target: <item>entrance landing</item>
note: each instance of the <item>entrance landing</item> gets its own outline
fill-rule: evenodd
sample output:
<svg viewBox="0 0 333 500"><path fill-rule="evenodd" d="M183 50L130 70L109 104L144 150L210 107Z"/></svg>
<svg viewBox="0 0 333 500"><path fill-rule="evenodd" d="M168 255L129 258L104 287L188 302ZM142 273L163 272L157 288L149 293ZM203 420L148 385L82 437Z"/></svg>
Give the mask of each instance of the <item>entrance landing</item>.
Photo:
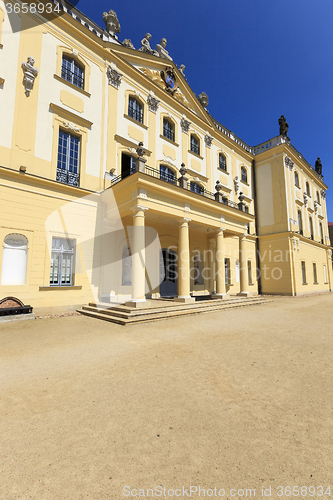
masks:
<svg viewBox="0 0 333 500"><path fill-rule="evenodd" d="M213 311L253 305L260 305L271 301L259 296L246 298L236 297L231 297L228 299L214 299L202 301L197 301L191 304L186 304L176 303L167 299L150 299L152 306L142 309L136 309L122 305L112 306L108 303L92 303L77 310L82 314L95 318L123 325L140 323L144 322L160 320L190 314L206 313Z"/></svg>

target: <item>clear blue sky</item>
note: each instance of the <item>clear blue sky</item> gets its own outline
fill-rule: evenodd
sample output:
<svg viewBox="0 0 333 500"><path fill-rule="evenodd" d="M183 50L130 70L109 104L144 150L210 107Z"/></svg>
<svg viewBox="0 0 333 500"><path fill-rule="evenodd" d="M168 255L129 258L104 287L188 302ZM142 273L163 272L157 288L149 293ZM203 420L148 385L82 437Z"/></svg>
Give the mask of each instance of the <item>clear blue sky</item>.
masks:
<svg viewBox="0 0 333 500"><path fill-rule="evenodd" d="M145 0L141 1L79 0L76 6L100 26L104 27L102 12L114 9L121 25L120 41L130 38L136 49L140 47L140 41L148 31L152 34L151 46L155 47L163 36L168 40L167 49L177 65L186 64L185 73L188 83L197 95L205 90L209 97L208 112L252 147L279 134L278 118L284 114L289 124L289 135L292 143L310 164L314 165L317 156L321 157L325 182L330 188L327 193L327 199L329 220L333 221L333 172L332 168L333 116L332 96L333 82L333 0L208 0L204 2L192 0L168 1Z"/></svg>

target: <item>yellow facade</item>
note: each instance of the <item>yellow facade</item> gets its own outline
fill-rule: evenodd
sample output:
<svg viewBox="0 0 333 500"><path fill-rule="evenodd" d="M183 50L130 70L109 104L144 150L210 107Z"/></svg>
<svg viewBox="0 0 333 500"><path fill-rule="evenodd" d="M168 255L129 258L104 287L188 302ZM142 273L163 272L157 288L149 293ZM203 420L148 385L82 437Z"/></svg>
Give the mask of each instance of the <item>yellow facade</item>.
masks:
<svg viewBox="0 0 333 500"><path fill-rule="evenodd" d="M93 300L106 302L145 301L147 297L171 296L184 302L203 295L257 294L259 284L263 293L294 294L330 290L331 281L324 183L288 143L277 144L263 152L244 143L210 116L173 62L123 46L115 37L106 33L75 9L47 22L40 16L18 13L12 15L10 24L4 2L0 0L0 41L3 47L0 56L0 160L1 186L0 269L6 278L1 286L1 298L14 295L38 312L66 311ZM310 195L305 206L302 191L293 185L293 172L285 164L285 156L291 157L303 187L307 181L315 198L320 192L320 203L315 207ZM28 96L23 66L30 56L38 73ZM303 235L297 234L297 209L306 217L313 217L314 241L305 223ZM176 88L171 90L161 76L166 67L173 71ZM270 262L269 251L280 251L288 255L288 262ZM301 262L305 262L308 284L302 284ZM317 266L317 284L310 280L314 262ZM28 242L24 248L17 247L21 234ZM153 253L143 247L154 238ZM276 280L274 267L280 267L283 276ZM15 263L15 254L20 256L23 272ZM13 283L10 283L10 270L3 267L13 265ZM269 266L268 277L260 272L263 266ZM137 154L140 141L145 149L143 155ZM320 235L319 222L323 229L323 243L318 243ZM183 163L187 169L183 177L180 171ZM245 197L240 204L240 192Z"/></svg>

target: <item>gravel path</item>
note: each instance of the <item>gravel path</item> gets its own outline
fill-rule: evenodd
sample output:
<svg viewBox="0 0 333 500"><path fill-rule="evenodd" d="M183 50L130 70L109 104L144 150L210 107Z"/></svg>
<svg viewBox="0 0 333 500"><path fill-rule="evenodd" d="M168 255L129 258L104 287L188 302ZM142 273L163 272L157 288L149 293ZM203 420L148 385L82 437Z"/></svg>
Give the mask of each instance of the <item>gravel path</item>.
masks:
<svg viewBox="0 0 333 500"><path fill-rule="evenodd" d="M250 498L262 496L262 490L271 487L271 499L289 498L287 489L281 497L279 487L312 486L316 489L303 489L304 498L320 495L322 485L326 493L332 477L333 463L333 387L333 339L332 316L333 294L299 298L275 298L269 304L124 327L81 316L73 316L0 324L1 432L0 469L0 500L29 499L44 500L93 500L155 497L172 498L172 491L181 498L193 498L218 497L231 499Z"/></svg>

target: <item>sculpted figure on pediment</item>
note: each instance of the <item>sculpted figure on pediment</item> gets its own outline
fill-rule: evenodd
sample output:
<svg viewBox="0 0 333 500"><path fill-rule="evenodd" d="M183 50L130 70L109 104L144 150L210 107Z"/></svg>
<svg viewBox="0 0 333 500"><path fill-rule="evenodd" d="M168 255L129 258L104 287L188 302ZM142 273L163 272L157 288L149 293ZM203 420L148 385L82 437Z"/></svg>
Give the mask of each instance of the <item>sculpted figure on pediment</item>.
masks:
<svg viewBox="0 0 333 500"><path fill-rule="evenodd" d="M158 43L155 48L158 54L161 58L167 59L171 61L173 61L174 60L170 57L168 52L165 47L166 47L167 41L165 38L162 38L159 45Z"/></svg>
<svg viewBox="0 0 333 500"><path fill-rule="evenodd" d="M149 33L147 33L143 39L141 41L141 46L139 50L140 51L144 53L146 53L150 55L154 55L158 56L159 55L155 50L151 49L150 42L152 35Z"/></svg>

